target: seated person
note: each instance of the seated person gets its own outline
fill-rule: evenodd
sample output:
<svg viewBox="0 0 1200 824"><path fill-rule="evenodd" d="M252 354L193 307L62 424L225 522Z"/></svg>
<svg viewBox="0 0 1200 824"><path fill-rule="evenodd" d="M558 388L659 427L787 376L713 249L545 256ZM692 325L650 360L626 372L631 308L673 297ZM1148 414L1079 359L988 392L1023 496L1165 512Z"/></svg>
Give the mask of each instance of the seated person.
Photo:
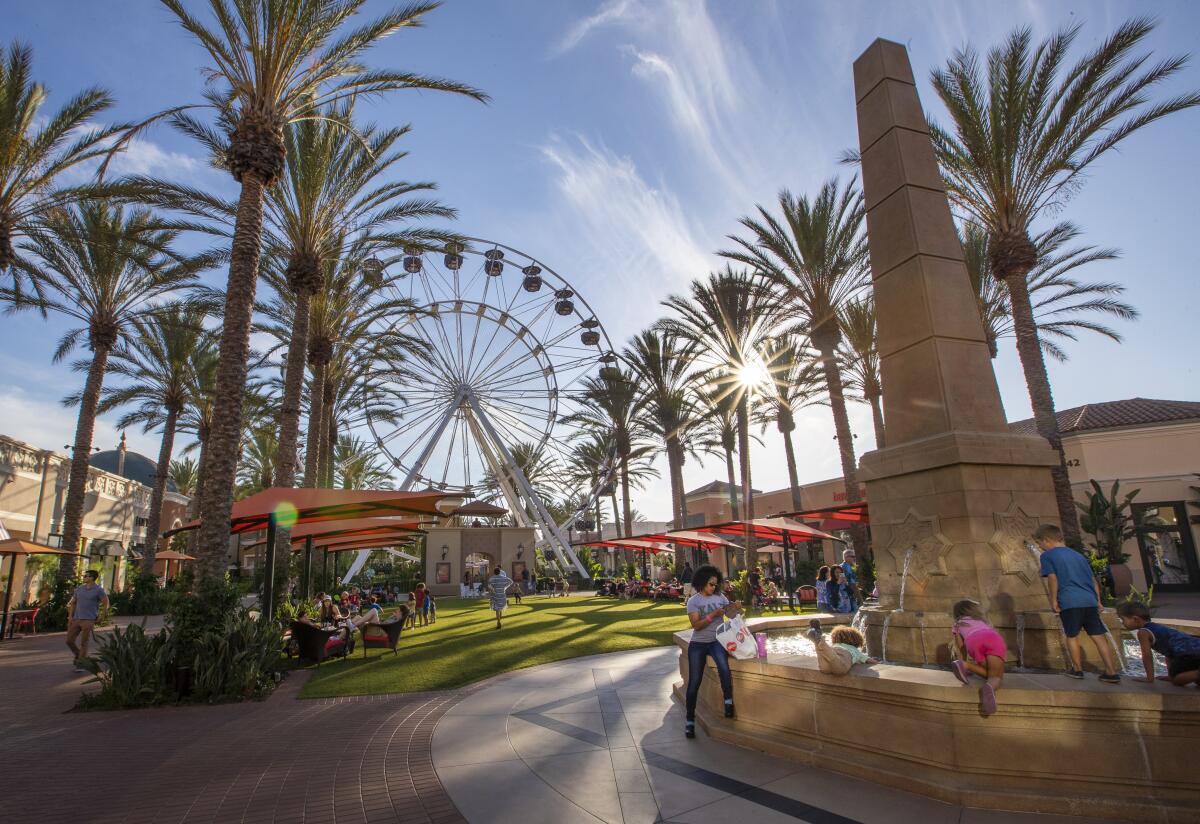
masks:
<svg viewBox="0 0 1200 824"><path fill-rule="evenodd" d="M320 624L335 624L344 619L345 617L333 601L332 597L328 595L324 595L319 603L319 608L317 619Z"/></svg>
<svg viewBox="0 0 1200 824"><path fill-rule="evenodd" d="M333 655L346 654L353 651L351 631L350 627L341 627L326 641L325 648L327 655ZM296 621L319 629L321 628L313 619L308 616L306 606L302 606L297 610Z"/></svg>

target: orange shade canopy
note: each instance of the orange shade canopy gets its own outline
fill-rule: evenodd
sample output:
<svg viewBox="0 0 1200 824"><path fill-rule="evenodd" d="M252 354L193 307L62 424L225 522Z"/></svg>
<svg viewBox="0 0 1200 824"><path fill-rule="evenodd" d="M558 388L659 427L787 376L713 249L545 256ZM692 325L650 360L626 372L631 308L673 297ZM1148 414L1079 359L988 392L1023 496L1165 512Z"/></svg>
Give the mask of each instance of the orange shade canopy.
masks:
<svg viewBox="0 0 1200 824"><path fill-rule="evenodd" d="M319 542L314 545L317 549L332 553L336 552L353 551L368 549L382 548L401 545L406 542L406 536L394 536L390 537L379 537L345 540L331 539L325 542Z"/></svg>
<svg viewBox="0 0 1200 824"><path fill-rule="evenodd" d="M36 555L41 554L64 555L74 555L80 553L72 553L66 550L51 547L20 539L7 539L0 542L0 555Z"/></svg>
<svg viewBox="0 0 1200 824"><path fill-rule="evenodd" d="M375 516L441 515L439 505L446 501L451 509L462 499L441 491L402 492L386 490L353 490L275 487L267 489L233 504L230 526L231 534L240 534L266 528L272 515L276 515L278 521L289 526ZM164 537L200 527L197 520L163 533Z"/></svg>
<svg viewBox="0 0 1200 824"><path fill-rule="evenodd" d="M693 530L683 530L674 532L667 532L635 536L639 539L660 542L670 542L680 546L704 549L711 549L725 547L739 547L740 545L720 537L715 534L698 532Z"/></svg>
<svg viewBox="0 0 1200 824"><path fill-rule="evenodd" d="M626 549L640 551L644 550L656 554L661 551L670 551L671 547L665 543L658 541L643 540L639 538L615 538L610 540L578 542L572 546L588 546L593 547Z"/></svg>
<svg viewBox="0 0 1200 824"><path fill-rule="evenodd" d="M166 550L155 553L155 561L161 560L168 561L188 561L197 560L194 556L189 555L172 550Z"/></svg>
<svg viewBox="0 0 1200 824"><path fill-rule="evenodd" d="M789 513L784 513L784 517L808 521L819 521L821 529L827 530L836 529L844 529L858 523L869 523L869 511L867 502Z"/></svg>

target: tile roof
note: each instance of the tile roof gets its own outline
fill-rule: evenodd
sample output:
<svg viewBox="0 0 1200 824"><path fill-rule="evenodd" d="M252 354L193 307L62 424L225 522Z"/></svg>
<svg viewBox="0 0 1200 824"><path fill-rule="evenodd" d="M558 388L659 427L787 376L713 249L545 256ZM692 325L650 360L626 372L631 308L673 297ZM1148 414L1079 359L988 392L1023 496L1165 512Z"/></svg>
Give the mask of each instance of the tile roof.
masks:
<svg viewBox="0 0 1200 824"><path fill-rule="evenodd" d="M1200 419L1200 402L1179 401L1138 398L1089 404L1056 412L1061 434L1119 427L1129 427L1179 421ZM1015 433L1037 435L1034 420L1030 419L1010 423L1008 428Z"/></svg>
<svg viewBox="0 0 1200 824"><path fill-rule="evenodd" d="M707 494L713 494L717 493L724 494L728 494L729 486L728 482L718 481L713 481L701 487L685 493L685 497L690 497ZM752 487L752 491L754 495L761 495L761 491ZM740 496L740 485L737 489Z"/></svg>

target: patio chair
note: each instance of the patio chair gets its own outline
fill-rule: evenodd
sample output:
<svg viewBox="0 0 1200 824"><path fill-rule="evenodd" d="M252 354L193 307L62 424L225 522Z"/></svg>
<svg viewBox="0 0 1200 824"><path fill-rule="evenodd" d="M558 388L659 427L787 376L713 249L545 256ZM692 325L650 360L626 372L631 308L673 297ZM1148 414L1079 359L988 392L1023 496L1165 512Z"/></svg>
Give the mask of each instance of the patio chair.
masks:
<svg viewBox="0 0 1200 824"><path fill-rule="evenodd" d="M41 607L35 607L32 611L13 617L13 631L22 630L27 628L31 633L36 633L36 619Z"/></svg>
<svg viewBox="0 0 1200 824"><path fill-rule="evenodd" d="M817 592L815 587L810 585L801 585L797 591L797 597L798 603L801 608L810 607L815 608L817 601Z"/></svg>
<svg viewBox="0 0 1200 824"><path fill-rule="evenodd" d="M368 647L391 649L394 655L398 654L396 648L403 630L402 621L398 616L378 624L366 624L361 627L361 640L365 659Z"/></svg>
<svg viewBox="0 0 1200 824"><path fill-rule="evenodd" d="M328 641L340 632L340 630L327 630L315 627L299 621L292 621L291 626L292 638L297 644L299 658L310 660L318 664L330 657L332 652L327 649ZM348 650L348 645L344 645L341 650ZM344 651L338 654L346 655Z"/></svg>

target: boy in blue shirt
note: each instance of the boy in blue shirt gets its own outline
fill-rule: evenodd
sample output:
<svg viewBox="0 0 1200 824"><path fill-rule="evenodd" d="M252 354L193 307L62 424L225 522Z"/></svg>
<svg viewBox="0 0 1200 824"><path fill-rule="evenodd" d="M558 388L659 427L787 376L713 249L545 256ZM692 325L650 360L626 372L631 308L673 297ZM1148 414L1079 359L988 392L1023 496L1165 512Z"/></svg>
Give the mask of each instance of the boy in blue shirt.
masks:
<svg viewBox="0 0 1200 824"><path fill-rule="evenodd" d="M1089 635L1103 663L1104 671L1098 680L1111 684L1119 683L1113 652L1104 637L1108 632L1100 617L1100 591L1088 561L1082 554L1063 545L1063 535L1058 526L1046 524L1038 527L1032 536L1042 552L1040 559L1041 576L1046 580L1051 609L1060 617L1069 652L1071 669L1065 673L1070 677L1082 680L1081 654L1078 636L1082 628Z"/></svg>

